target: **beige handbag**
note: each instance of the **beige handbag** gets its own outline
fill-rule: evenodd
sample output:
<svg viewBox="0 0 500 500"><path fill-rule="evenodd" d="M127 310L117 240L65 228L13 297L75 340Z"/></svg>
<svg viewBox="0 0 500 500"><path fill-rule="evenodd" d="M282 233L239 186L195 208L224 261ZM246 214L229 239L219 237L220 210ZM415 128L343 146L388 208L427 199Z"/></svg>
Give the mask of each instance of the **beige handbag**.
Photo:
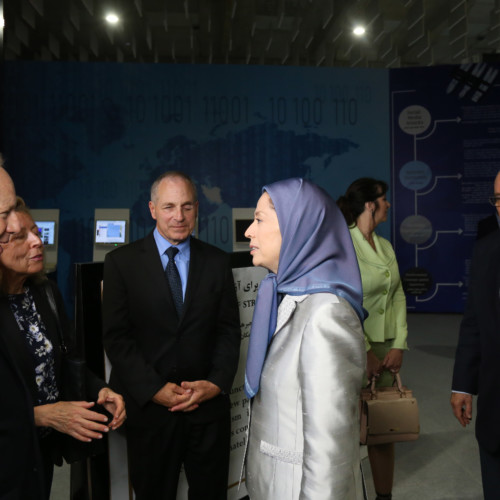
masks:
<svg viewBox="0 0 500 500"><path fill-rule="evenodd" d="M360 443L369 445L416 440L419 434L419 416L417 400L413 396L411 390L401 384L401 377L397 373L394 377L393 387L375 387L375 378L372 379L370 387L362 389L360 400Z"/></svg>

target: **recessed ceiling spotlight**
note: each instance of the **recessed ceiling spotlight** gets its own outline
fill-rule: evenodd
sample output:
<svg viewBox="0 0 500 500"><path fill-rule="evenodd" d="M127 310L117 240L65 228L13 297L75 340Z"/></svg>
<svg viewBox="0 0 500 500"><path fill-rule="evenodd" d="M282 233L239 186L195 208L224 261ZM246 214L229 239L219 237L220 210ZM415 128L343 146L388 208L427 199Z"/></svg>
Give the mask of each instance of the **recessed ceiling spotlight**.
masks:
<svg viewBox="0 0 500 500"><path fill-rule="evenodd" d="M353 34L357 36L362 36L364 35L366 31L364 27L359 25L353 29Z"/></svg>
<svg viewBox="0 0 500 500"><path fill-rule="evenodd" d="M106 15L105 20L110 24L115 24L119 22L119 18L116 14L112 13L110 13Z"/></svg>

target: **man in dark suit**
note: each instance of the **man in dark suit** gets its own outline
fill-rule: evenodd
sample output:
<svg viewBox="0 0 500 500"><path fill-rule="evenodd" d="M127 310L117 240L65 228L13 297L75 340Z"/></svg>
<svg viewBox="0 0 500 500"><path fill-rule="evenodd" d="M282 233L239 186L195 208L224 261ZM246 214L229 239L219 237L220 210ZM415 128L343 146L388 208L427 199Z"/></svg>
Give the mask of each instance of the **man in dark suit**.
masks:
<svg viewBox="0 0 500 500"><path fill-rule="evenodd" d="M4 332L0 332L0 379L2 383L2 389L0 393L0 406L3 410L0 414L0 500L42 500L44 489L41 455L38 444L38 438L34 422L33 403L28 389L19 371L10 354L4 336ZM16 197L13 182L2 166L2 161L0 157L0 243L5 243L9 240L10 234L20 231L19 221L16 214L13 210L16 203ZM3 248L0 244L0 254Z"/></svg>
<svg viewBox="0 0 500 500"><path fill-rule="evenodd" d="M500 356L500 231L495 231L475 243L470 275L468 300L460 329L453 376L451 403L454 414L463 427L470 423L472 416L472 395L478 395L477 405L476 436L479 446L484 495L485 499L498 499L500 494L500 405L498 375L498 360Z"/></svg>
<svg viewBox="0 0 500 500"><path fill-rule="evenodd" d="M131 478L138 500L175 499L180 468L183 463L188 482L190 499L226 499L229 458L230 422L229 394L239 359L240 334L238 308L229 257L225 252L191 237L196 221L198 206L195 187L190 178L179 172L167 172L156 180L151 189L150 213L156 222L156 229L143 239L109 253L105 258L103 308L104 344L112 366L110 384L124 395L128 409L127 434Z"/></svg>
<svg viewBox="0 0 500 500"><path fill-rule="evenodd" d="M489 233L494 231L498 231L500 227L500 170L495 178L494 185L494 195L489 198L490 203L494 205L496 210L495 214L493 214L479 221L477 227L477 238L478 240L489 234Z"/></svg>

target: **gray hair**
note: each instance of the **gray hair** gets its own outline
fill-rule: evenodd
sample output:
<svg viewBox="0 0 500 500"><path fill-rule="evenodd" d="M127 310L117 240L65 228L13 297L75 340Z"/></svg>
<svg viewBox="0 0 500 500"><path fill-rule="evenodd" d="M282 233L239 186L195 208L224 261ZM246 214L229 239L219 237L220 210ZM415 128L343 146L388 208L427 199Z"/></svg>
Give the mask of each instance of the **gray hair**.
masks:
<svg viewBox="0 0 500 500"><path fill-rule="evenodd" d="M16 200L16 205L14 211L18 213L23 213L27 215L33 220L33 217L28 206L26 204L23 198L17 195ZM45 269L39 272L29 276L26 280L36 285L40 284L48 279L45 273ZM0 297L7 295L6 285L5 280L3 273L3 264L0 267Z"/></svg>
<svg viewBox="0 0 500 500"><path fill-rule="evenodd" d="M160 175L153 183L151 187L150 196L151 201L155 202L157 195L158 187L161 182L166 179L182 179L187 182L190 186L192 190L194 197L194 202L198 201L197 196L197 191L196 186L191 178L186 174L182 172L178 171L167 171Z"/></svg>

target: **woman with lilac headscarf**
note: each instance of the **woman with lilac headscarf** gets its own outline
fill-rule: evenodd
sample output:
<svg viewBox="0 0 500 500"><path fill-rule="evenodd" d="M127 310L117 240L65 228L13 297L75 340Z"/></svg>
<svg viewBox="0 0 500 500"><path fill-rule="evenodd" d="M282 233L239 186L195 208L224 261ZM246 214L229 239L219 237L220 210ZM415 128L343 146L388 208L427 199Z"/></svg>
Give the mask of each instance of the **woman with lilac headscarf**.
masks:
<svg viewBox="0 0 500 500"><path fill-rule="evenodd" d="M364 340L361 321L363 317L361 281L355 253L345 220L333 200L319 187L302 179L295 178L274 183L264 187L256 208L254 221L247 230L254 265L267 268L270 272L261 283L254 312L246 369L245 392L252 402L246 470L246 483L251 500L312 500L331 499L348 500L362 498L359 458L358 396L365 368Z"/></svg>

